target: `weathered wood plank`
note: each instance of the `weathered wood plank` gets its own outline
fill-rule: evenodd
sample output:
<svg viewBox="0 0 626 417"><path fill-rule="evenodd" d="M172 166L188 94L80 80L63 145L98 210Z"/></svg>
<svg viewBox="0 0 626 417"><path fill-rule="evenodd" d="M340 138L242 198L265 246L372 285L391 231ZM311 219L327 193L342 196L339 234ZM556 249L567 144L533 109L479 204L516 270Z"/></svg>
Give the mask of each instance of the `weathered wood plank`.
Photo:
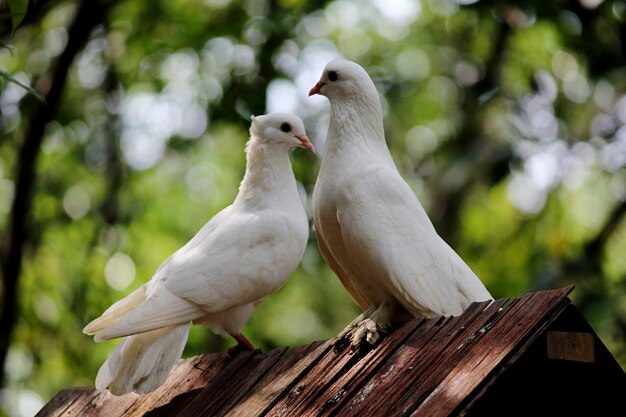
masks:
<svg viewBox="0 0 626 417"><path fill-rule="evenodd" d="M571 332L547 331L547 357L553 359L566 360L591 363L595 362L595 344L593 334L582 332Z"/></svg>
<svg viewBox="0 0 626 417"><path fill-rule="evenodd" d="M358 387L367 384L369 380L387 361L398 349L403 343L423 322L410 321L404 324L385 337L381 343L360 357L355 357L359 361L346 368L339 370L331 384L320 389L315 402L302 408L298 415L302 417L328 415L341 403L347 399L351 399ZM339 355L345 355L345 352L340 352Z"/></svg>
<svg viewBox="0 0 626 417"><path fill-rule="evenodd" d="M196 387L204 386L207 376L203 377L207 367L215 373L219 372L220 366L212 366L228 360L227 354L202 356L179 361L164 384L152 393L141 395L131 393L120 396L115 396L106 391L97 391L93 388L85 391L82 400L74 404L63 413L63 417L85 416L120 417L143 416L149 411L168 403L181 392L188 396L193 395Z"/></svg>
<svg viewBox="0 0 626 417"><path fill-rule="evenodd" d="M345 356L340 356L332 354L329 349L325 353L319 360L307 373L300 376L296 381L293 388L282 393L275 406L270 409L267 413L268 416L283 416L295 415L295 407L302 402L310 398L309 391L315 392L314 386L324 385L328 378L335 374L337 368L343 367L350 359Z"/></svg>
<svg viewBox="0 0 626 417"><path fill-rule="evenodd" d="M275 366L233 408L226 413L226 417L254 417L266 415L269 410L273 407L281 394L292 390L297 380L313 366L330 350L331 344L327 341L319 341L308 345L294 347L285 354L280 362Z"/></svg>
<svg viewBox="0 0 626 417"><path fill-rule="evenodd" d="M501 318L486 332L470 346L456 352L457 360L454 368L445 372L445 377L437 386L432 388L428 397L422 400L415 397L413 390L409 390L402 399L402 406L404 410L414 410L410 416L418 416L441 417L450 415L456 410L460 409L467 400L467 396L480 385L486 383L486 378L524 339L529 336L538 325L548 325L545 319L548 313L556 317L556 311L562 311L569 302L566 295L572 290L561 290L547 291L540 293L531 293L525 296L514 305L507 309L503 310ZM392 413L399 411L399 407L395 407Z"/></svg>
<svg viewBox="0 0 626 417"><path fill-rule="evenodd" d="M148 410L154 408L168 400L168 394L174 395L178 392L184 392L191 388L188 382L197 382L194 377L205 372L201 368L195 369L203 357L198 356L193 358L179 361L162 387L150 394L142 395L131 393L120 396L114 396L107 391L99 392L93 388L85 389L83 395L89 397L88 401L82 401L80 407L75 405L65 413L69 416L80 416L84 415L110 417L123 416L142 415ZM213 355L211 361L217 361L221 356Z"/></svg>
<svg viewBox="0 0 626 417"><path fill-rule="evenodd" d="M420 356L415 354L433 344L438 338L443 337L445 331L445 337L454 337L453 332L445 330L457 323L456 331L464 329L465 325L456 318L440 318L438 319L431 319L421 324L421 328L414 325L416 331L408 337L394 355L381 363L380 366L372 367L368 364L363 369L368 375L355 375L355 381L350 381L353 387L336 406L336 410L329 415L348 415L353 409L357 410L355 414L359 413L359 404L365 402L376 401L376 396L382 393L380 388L394 390L394 384L390 383L396 378L401 378L404 373L414 371L416 363L412 363ZM470 322L483 312L488 303L475 303L465 311L463 317ZM411 345L410 349L403 347ZM384 388L387 383L389 388ZM420 343L416 343L419 339Z"/></svg>
<svg viewBox="0 0 626 417"><path fill-rule="evenodd" d="M572 287L528 294L518 299L501 299L491 303L473 303L460 317L431 319L406 323L388 335L372 350L351 355L346 352L337 354L331 351L332 339L290 349L278 349L265 354L242 353L231 359L227 354L210 354L180 361L162 387L152 393L142 396L134 394L118 397L91 389L61 390L35 417L65 417L82 416L121 417L212 416L244 417L381 416L388 417L409 415L435 417L453 415L463 415L530 346L537 346L537 337L543 337L542 352L550 357L587 358L596 337L591 328L587 329L592 338L570 337L572 331L586 333L585 327L551 327L571 304L567 297ZM553 331L552 347L546 342ZM599 351L596 343L596 357Z"/></svg>
<svg viewBox="0 0 626 417"><path fill-rule="evenodd" d="M38 412L35 417L58 417L74 403L80 397L87 394L91 391L89 388L76 388L72 389L65 389L60 391L40 410Z"/></svg>
<svg viewBox="0 0 626 417"><path fill-rule="evenodd" d="M205 386L192 401L182 407L181 411L176 414L181 417L186 416L192 417L209 416L222 416L255 384L282 356L287 348L280 348L263 355L258 353L247 352L238 354L233 361L237 361L241 356L240 366L233 366L223 372L219 376Z"/></svg>
<svg viewBox="0 0 626 417"><path fill-rule="evenodd" d="M139 417L158 409L170 409L194 398L197 393L206 385L208 381L230 366L231 358L225 352L217 354L198 356L182 361L171 373L164 384L156 390L148 394L143 395L128 408L122 416L126 417Z"/></svg>
<svg viewBox="0 0 626 417"><path fill-rule="evenodd" d="M410 326L399 332L394 332L386 336L381 343L375 349L363 354L358 353L353 355L345 353L336 354L328 351L315 366L295 384L296 388L283 394L275 406L266 413L270 416L305 416L311 413L318 416L319 408L316 404L323 404L322 396L326 396L328 401L337 394L327 395L329 388L339 378L360 362L366 362L377 355L376 351L380 348L380 354L384 355L387 350L395 350L402 341L411 330Z"/></svg>
<svg viewBox="0 0 626 417"><path fill-rule="evenodd" d="M356 354L343 368L339 369L326 386L319 385L315 394L309 391L309 395L313 401L309 404L303 403L300 408L296 408L292 414L304 417L324 415L328 414L350 391L353 386L352 383L358 383L357 375L362 376L370 374L363 368L374 368L378 367L390 357L416 328L416 323L406 323L384 338L378 345L363 354ZM339 352L338 355L346 355L346 352Z"/></svg>
<svg viewBox="0 0 626 417"><path fill-rule="evenodd" d="M141 397L140 395L133 393L122 396L115 396L106 391L96 391L94 387L91 389L96 393L88 402L84 404L82 408L76 410L70 415L73 417L80 417L84 416L95 417L115 417L124 416L125 410Z"/></svg>
<svg viewBox="0 0 626 417"><path fill-rule="evenodd" d="M421 387L424 379L433 378L443 378L436 370L437 365L447 360L451 355L447 350L456 350L457 346L467 342L497 314L500 307L509 300L499 300L489 305L481 303L472 304L462 316L449 318L444 321L433 319L426 321L432 326L423 332L418 331L409 337L401 348L389 360L387 365L381 369L361 391L356 394L353 401L345 406L337 415L346 416L379 415L390 415L389 410L393 409L405 395L409 391L417 384ZM363 396L367 397L367 401L360 400ZM402 415L402 411L392 415Z"/></svg>
<svg viewBox="0 0 626 417"><path fill-rule="evenodd" d="M80 412L83 408L97 396L100 394L99 392L94 389L90 389L92 390L83 391L81 395L68 407L58 416L61 417L71 417L81 415Z"/></svg>

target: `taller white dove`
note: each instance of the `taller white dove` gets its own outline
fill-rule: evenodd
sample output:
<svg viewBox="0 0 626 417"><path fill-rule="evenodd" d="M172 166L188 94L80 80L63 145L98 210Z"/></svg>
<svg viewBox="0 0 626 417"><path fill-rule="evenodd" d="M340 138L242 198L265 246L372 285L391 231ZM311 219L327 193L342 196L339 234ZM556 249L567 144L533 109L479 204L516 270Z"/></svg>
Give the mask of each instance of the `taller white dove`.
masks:
<svg viewBox="0 0 626 417"><path fill-rule="evenodd" d="M321 254L356 302L364 311L336 338L335 349L340 350L349 342L353 351L365 340L373 345L391 325L414 317L452 316L461 314L471 302L493 299L477 276L449 245L440 237L414 193L399 173L385 142L381 102L374 84L365 70L353 61L335 60L328 63L318 83L310 90L309 95L319 94L328 97L331 107L330 122L321 164L312 199L314 229Z"/></svg>
<svg viewBox="0 0 626 417"><path fill-rule="evenodd" d="M309 233L308 219L301 200L288 155L290 148L299 147L315 152L300 118L291 114L273 113L252 118L249 141L246 148L247 160L246 172L234 202L216 215L185 245L163 262L149 282L112 306L84 328L84 333L95 336L96 341L124 337L100 369L96 378L96 387L118 395L130 392L145 393L155 390L163 383L183 351L191 323L207 324L217 333L231 336L239 343L234 349L254 350L254 345L240 332L261 300L279 289L298 266L305 249Z"/></svg>

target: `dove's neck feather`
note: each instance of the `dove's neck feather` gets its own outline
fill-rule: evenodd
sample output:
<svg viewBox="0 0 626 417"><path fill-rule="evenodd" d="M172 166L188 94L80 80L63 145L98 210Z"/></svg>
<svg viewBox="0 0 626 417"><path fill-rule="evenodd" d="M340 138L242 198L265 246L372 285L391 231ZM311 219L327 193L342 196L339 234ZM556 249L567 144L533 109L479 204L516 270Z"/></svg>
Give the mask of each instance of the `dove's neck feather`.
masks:
<svg viewBox="0 0 626 417"><path fill-rule="evenodd" d="M385 133L383 123L383 113L378 94L372 84L371 91L363 91L359 94L355 94L349 97L336 98L331 101L330 123L322 161L322 165L343 165L352 163L357 160L363 163L367 154L379 162L384 162L388 165L396 167L385 141Z"/></svg>
<svg viewBox="0 0 626 417"><path fill-rule="evenodd" d="M356 151L360 154L369 151L383 158L388 157L390 163L394 164L385 141L382 108L377 92L372 85L373 91L364 91L360 94L353 95L349 97L337 98L331 101L331 109L329 131L325 146L324 155L335 155L339 156L346 153L352 157Z"/></svg>
<svg viewBox="0 0 626 417"><path fill-rule="evenodd" d="M247 162L246 172L240 186L237 200L238 204L253 204L257 206L262 206L266 204L283 204L291 202L295 197L300 198L289 158L288 150L278 149L270 149L269 145L257 142L253 136L246 147Z"/></svg>

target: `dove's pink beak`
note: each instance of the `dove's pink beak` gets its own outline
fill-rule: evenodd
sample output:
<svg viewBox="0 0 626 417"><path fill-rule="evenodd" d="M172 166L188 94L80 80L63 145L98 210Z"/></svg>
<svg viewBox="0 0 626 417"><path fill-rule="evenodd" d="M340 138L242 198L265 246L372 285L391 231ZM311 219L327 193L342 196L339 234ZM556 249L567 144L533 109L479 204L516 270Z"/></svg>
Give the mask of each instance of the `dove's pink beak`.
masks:
<svg viewBox="0 0 626 417"><path fill-rule="evenodd" d="M326 83L322 81L318 81L314 87L310 89L308 96L313 96L311 95L319 94L321 89Z"/></svg>
<svg viewBox="0 0 626 417"><path fill-rule="evenodd" d="M296 135L296 138L300 141L301 145L301 147L313 153L315 153L315 151L314 147L306 135Z"/></svg>

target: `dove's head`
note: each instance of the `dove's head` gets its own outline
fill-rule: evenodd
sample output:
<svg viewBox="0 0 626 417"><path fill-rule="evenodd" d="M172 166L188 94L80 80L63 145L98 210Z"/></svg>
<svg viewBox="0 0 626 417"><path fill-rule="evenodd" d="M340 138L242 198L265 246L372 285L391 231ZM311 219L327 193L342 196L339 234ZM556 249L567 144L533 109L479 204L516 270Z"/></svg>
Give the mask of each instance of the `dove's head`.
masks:
<svg viewBox="0 0 626 417"><path fill-rule="evenodd" d="M314 153L315 149L306 135L304 125L302 121L298 116L288 113L270 113L270 114L258 116L251 116L252 124L251 122L250 133L256 141L270 145L274 144L286 146L289 149L296 147L300 147Z"/></svg>
<svg viewBox="0 0 626 417"><path fill-rule="evenodd" d="M346 60L333 60L327 64L320 79L317 83L309 92L309 96L317 94L325 96L330 100L343 98L350 99L361 97L371 97L379 100L377 91L372 80L368 74L359 64Z"/></svg>

